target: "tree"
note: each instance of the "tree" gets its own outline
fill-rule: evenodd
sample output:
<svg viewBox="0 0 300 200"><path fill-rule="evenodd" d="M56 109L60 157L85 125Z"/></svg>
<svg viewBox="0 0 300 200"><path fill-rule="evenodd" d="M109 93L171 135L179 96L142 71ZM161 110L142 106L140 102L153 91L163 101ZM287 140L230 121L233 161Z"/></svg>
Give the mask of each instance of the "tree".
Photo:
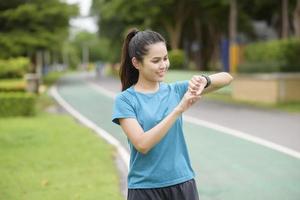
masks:
<svg viewBox="0 0 300 200"><path fill-rule="evenodd" d="M107 28L111 34L109 35L114 37L116 33L120 33L120 29L128 27L130 25L135 25L141 27L163 27L163 31L166 32L170 40L170 45L173 50L179 48L184 24L190 15L190 12L193 5L194 0L167 0L163 1L157 0L134 0L130 1L120 0L113 0L109 1L103 0L99 0L93 2L93 9L94 13L98 13L98 9L100 17L99 25L106 30L107 24L113 25L109 28L113 28L111 31ZM113 27L114 23L117 27ZM110 21L110 23L105 22Z"/></svg>
<svg viewBox="0 0 300 200"><path fill-rule="evenodd" d="M287 38L289 35L289 24L288 7L288 0L284 0L280 1L282 2L282 22L281 37L283 38Z"/></svg>
<svg viewBox="0 0 300 200"><path fill-rule="evenodd" d="M108 40L104 38L98 37L96 33L83 32L79 32L75 37L71 42L71 43L77 50L77 56L81 58L81 54L84 47L88 48L89 54L89 61L93 62L106 60L110 60L110 53L107 49L109 46L109 42Z"/></svg>
<svg viewBox="0 0 300 200"><path fill-rule="evenodd" d="M281 21L280 15L281 5L278 1L270 0L245 0L241 1L231 0L166 0L162 1L158 0L133 0L129 1L121 0L93 0L93 12L99 16L100 37L106 37L110 42L109 52L116 52L120 53L122 39L126 30L130 27L136 26L141 29L150 28L156 30L166 37L169 42L171 49L183 48L187 56L197 62L197 68L203 70L208 70L210 65L215 65L219 62L220 52L220 45L222 38L230 39L236 43L240 36L244 36L249 39L255 39L255 36L252 25L253 20L265 20L269 26L273 27L280 33ZM295 0L290 0L290 8L294 8ZM231 20L228 20L230 13L230 2L232 10ZM119 60L119 56L115 56L115 61ZM289 8L288 12L289 16L292 12Z"/></svg>
<svg viewBox="0 0 300 200"><path fill-rule="evenodd" d="M237 37L237 15L238 11L237 8L237 4L236 0L230 0L230 7L229 24L229 35L230 43L236 43Z"/></svg>
<svg viewBox="0 0 300 200"><path fill-rule="evenodd" d="M294 14L293 12L294 18L294 22L293 20L294 24L295 34L296 37L300 37L300 0L297 0L297 3L295 7Z"/></svg>
<svg viewBox="0 0 300 200"><path fill-rule="evenodd" d="M63 41L67 39L68 35L69 20L71 16L77 15L77 7L69 5L58 0L49 0L45 1L41 0L12 0L10 1L1 1L0 6L0 25L1 29L0 38L0 58L7 58L17 56L31 56L34 63L35 59L35 55L37 51L46 50L53 52L61 52Z"/></svg>
<svg viewBox="0 0 300 200"><path fill-rule="evenodd" d="M196 64L197 69L202 70L209 70L210 66L216 66L219 61L220 53L220 45L222 38L228 38L228 18L223 16L229 16L229 1L225 0L205 0L201 1L194 2L190 17L185 25L184 30L184 36L183 40L185 51L187 51L191 58Z"/></svg>

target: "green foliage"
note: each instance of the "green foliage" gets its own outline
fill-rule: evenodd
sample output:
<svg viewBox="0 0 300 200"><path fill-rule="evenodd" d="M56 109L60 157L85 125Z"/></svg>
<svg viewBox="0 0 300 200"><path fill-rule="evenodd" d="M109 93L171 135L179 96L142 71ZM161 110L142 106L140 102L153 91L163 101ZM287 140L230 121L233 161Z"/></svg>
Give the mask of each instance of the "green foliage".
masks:
<svg viewBox="0 0 300 200"><path fill-rule="evenodd" d="M0 4L0 25L1 29L0 38L0 58L7 58L15 56L33 55L38 50L43 50L47 49L56 52L60 52L62 47L63 41L67 39L69 22L70 17L77 14L77 7L69 5L58 0L50 0L46 1L36 0L30 1L18 1L8 2L7 5Z"/></svg>
<svg viewBox="0 0 300 200"><path fill-rule="evenodd" d="M29 68L30 62L28 58L20 57L18 58L13 58L5 60L0 60L0 78L19 78L23 77L23 76Z"/></svg>
<svg viewBox="0 0 300 200"><path fill-rule="evenodd" d="M26 88L26 84L24 80L22 79L0 79L0 92L24 92Z"/></svg>
<svg viewBox="0 0 300 200"><path fill-rule="evenodd" d="M161 33L169 42L172 48L184 48L189 54L190 60L194 60L199 68L207 70L210 63L217 63L218 56L217 55L220 50L220 43L223 38L228 40L229 26L230 0L203 0L199 1L191 0L133 0L129 1L121 0L93 0L92 10L94 15L98 15L99 19L98 23L101 37L107 37L110 41L109 52L116 55L120 52L122 41L126 30L131 27L137 27L142 30L150 28ZM246 0L242 1L237 1L237 20L238 40L247 41L250 39L254 39L258 36L253 28L253 20L265 20L273 29L279 33L279 27L281 23L281 18L279 17L281 10L281 1L267 0ZM294 0L289 2L289 17L293 16L296 1ZM113 61L117 61L119 56L114 56ZM198 48L194 48L195 43L198 43ZM198 58L195 54L200 55Z"/></svg>
<svg viewBox="0 0 300 200"><path fill-rule="evenodd" d="M184 69L184 52L182 50L176 49L174 50L169 51L168 55L170 62L170 70L175 69Z"/></svg>
<svg viewBox="0 0 300 200"><path fill-rule="evenodd" d="M175 1L173 0L167 0L163 1L157 0L134 0L130 1L118 0L105 1L101 0L93 0L92 10L93 14L99 15L98 27L102 27L100 29L100 36L108 39L107 52L109 52L108 60L106 59L105 61L110 61L115 63L120 60L120 55L123 41L125 34L129 28L136 27L142 30L152 28L158 31L162 32L160 27L163 27L161 19L169 19L171 15L165 12L167 8L170 13L173 8L169 6Z"/></svg>
<svg viewBox="0 0 300 200"><path fill-rule="evenodd" d="M67 59L68 63L68 68L71 69L77 69L77 68L80 63L81 54L80 53L80 48L74 45L73 45L72 41L67 41L63 43L62 52L63 52L62 54L58 54L58 60L60 60L64 61L64 59ZM63 57L64 56L66 57Z"/></svg>
<svg viewBox="0 0 300 200"><path fill-rule="evenodd" d="M30 116L35 114L35 96L31 94L25 93L13 93L1 92L0 95L0 117L22 116Z"/></svg>
<svg viewBox="0 0 300 200"><path fill-rule="evenodd" d="M265 42L261 42L248 45L245 49L245 63L240 64L238 68L239 72L250 72L248 73L255 72L300 72L300 61L299 57L300 53L300 39L292 38L291 39L281 40L277 40Z"/></svg>
<svg viewBox="0 0 300 200"><path fill-rule="evenodd" d="M142 30L148 29L152 29L161 33L169 42L172 48L182 48L180 41L189 41L189 45L198 40L202 47L201 52L203 52L204 61L208 60L214 50L212 47L212 41L220 42L216 39L212 37L216 35L223 35L219 33L223 31L227 33L227 18L224 18L228 11L228 1L215 1L208 0L204 1L184 0L186 1L170 0L133 0L129 1L119 0L112 0L108 1L104 0L94 0L92 7L93 14L99 15L99 19L98 24L100 28L100 35L109 38L110 44L108 51L114 55L112 61L119 61L122 42L127 29L133 27L137 27ZM203 39L195 38L196 32L201 32ZM199 30L196 31L195 24L199 24ZM181 36L185 38L182 40Z"/></svg>
<svg viewBox="0 0 300 200"><path fill-rule="evenodd" d="M285 40L283 41L282 45L281 45L284 56L284 60L285 62L281 69L282 71L287 72L300 72L300 61L299 57L300 53L300 39L298 38L291 38L293 39Z"/></svg>
<svg viewBox="0 0 300 200"><path fill-rule="evenodd" d="M49 86L57 82L61 76L62 77L64 74L64 72L60 72L54 71L47 74L47 75L43 77L43 83L48 86Z"/></svg>
<svg viewBox="0 0 300 200"><path fill-rule="evenodd" d="M273 61L266 62L260 61L258 62L245 62L241 64L239 64L238 68L238 72L245 73L266 73L279 72L280 70L280 66L277 62Z"/></svg>
<svg viewBox="0 0 300 200"><path fill-rule="evenodd" d="M83 47L87 47L89 51L89 58L91 62L104 61L114 61L118 59L120 58L118 57L117 59L113 56L115 51L111 51L112 48L115 48L111 44L109 40L105 37L104 36L100 37L95 33L83 32L79 32L71 42L72 46L77 49L76 53L78 57L81 57L81 51Z"/></svg>

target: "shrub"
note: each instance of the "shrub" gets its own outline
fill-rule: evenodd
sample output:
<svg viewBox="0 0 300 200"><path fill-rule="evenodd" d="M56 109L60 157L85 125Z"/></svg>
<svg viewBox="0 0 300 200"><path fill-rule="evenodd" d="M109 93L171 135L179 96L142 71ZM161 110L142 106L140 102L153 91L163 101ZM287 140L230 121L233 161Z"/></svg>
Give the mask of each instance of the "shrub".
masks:
<svg viewBox="0 0 300 200"><path fill-rule="evenodd" d="M13 58L6 60L0 60L0 78L22 78L24 75L27 69L29 69L30 62L28 58L20 57L18 58Z"/></svg>
<svg viewBox="0 0 300 200"><path fill-rule="evenodd" d="M169 51L168 55L170 62L170 67L171 71L173 69L184 69L184 52L182 50L177 49Z"/></svg>
<svg viewBox="0 0 300 200"><path fill-rule="evenodd" d="M245 62L241 64L239 64L238 69L239 72L248 73L264 73L279 72L280 70L280 66L277 62L273 61L266 62L262 61L258 62L252 62L248 61L250 62Z"/></svg>
<svg viewBox="0 0 300 200"><path fill-rule="evenodd" d="M277 40L265 42L262 42L251 44L245 47L245 62L240 64L238 68L238 72L300 72L300 61L299 57L300 53L300 39L287 39L285 40Z"/></svg>
<svg viewBox="0 0 300 200"><path fill-rule="evenodd" d="M0 117L21 116L30 116L35 114L35 103L36 99L34 95L33 94L23 93L10 93L0 92Z"/></svg>
<svg viewBox="0 0 300 200"><path fill-rule="evenodd" d="M282 50L284 55L285 61L284 59L285 63L282 65L281 70L281 71L286 72L300 72L300 61L299 57L300 53L300 39L289 39L291 40L287 40L283 41Z"/></svg>
<svg viewBox="0 0 300 200"><path fill-rule="evenodd" d="M24 80L22 79L3 79L5 80L0 80L0 92L24 92L26 89L26 84Z"/></svg>
<svg viewBox="0 0 300 200"><path fill-rule="evenodd" d="M48 86L49 86L57 82L65 73L63 72L55 71L51 71L53 72L49 72L46 76L43 77L43 83Z"/></svg>

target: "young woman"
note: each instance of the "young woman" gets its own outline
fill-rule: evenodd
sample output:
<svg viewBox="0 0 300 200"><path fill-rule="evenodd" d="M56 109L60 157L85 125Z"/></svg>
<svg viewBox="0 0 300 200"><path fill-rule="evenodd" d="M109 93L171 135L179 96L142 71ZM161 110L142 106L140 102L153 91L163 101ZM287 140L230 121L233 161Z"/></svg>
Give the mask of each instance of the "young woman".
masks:
<svg viewBox="0 0 300 200"><path fill-rule="evenodd" d="M195 200L199 199L194 178L194 172L191 166L186 143L184 137L182 125L182 113L191 107L204 93L215 90L230 83L233 78L227 73L219 73L208 76L201 75L195 76L189 81L185 81L169 84L163 83L164 78L169 66L168 54L164 38L158 33L150 30L144 31L140 31L133 29L128 34L123 44L120 74L122 86L122 92L116 97L113 114L113 122L121 126L129 141L130 153L130 167L128 177L128 200Z"/></svg>

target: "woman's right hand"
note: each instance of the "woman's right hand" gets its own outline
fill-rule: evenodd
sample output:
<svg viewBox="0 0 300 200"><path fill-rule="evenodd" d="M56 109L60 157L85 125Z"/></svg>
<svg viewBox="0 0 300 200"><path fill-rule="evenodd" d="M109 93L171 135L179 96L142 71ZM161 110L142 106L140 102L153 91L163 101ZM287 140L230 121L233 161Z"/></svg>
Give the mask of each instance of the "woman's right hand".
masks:
<svg viewBox="0 0 300 200"><path fill-rule="evenodd" d="M191 107L191 106L195 104L195 102L201 98L201 95L197 95L193 93L189 90L188 90L183 97L180 102L175 109L178 111L182 113L184 112Z"/></svg>

